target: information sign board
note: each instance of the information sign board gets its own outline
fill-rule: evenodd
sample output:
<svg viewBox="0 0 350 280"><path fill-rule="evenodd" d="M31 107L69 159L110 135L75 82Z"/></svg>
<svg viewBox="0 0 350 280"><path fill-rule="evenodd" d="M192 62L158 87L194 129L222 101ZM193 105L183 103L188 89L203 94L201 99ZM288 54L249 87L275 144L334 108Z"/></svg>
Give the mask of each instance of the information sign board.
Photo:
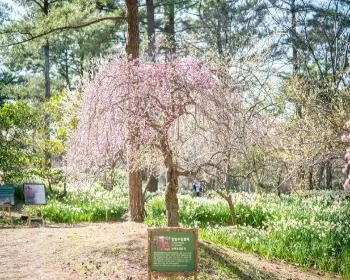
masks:
<svg viewBox="0 0 350 280"><path fill-rule="evenodd" d="M43 184L24 184L23 187L25 202L26 205L46 205L45 189L45 185Z"/></svg>
<svg viewBox="0 0 350 280"><path fill-rule="evenodd" d="M148 241L149 279L153 276L193 276L195 280L197 276L198 256L198 229L170 228L156 228L148 230Z"/></svg>
<svg viewBox="0 0 350 280"><path fill-rule="evenodd" d="M0 205L9 205L14 206L15 204L15 194L14 187L12 186L0 186Z"/></svg>

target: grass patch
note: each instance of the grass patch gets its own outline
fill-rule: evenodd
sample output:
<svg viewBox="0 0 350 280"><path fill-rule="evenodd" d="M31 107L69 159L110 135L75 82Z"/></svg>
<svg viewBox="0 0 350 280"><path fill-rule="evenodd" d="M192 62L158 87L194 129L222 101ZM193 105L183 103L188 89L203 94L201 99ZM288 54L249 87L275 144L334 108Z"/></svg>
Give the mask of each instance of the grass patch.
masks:
<svg viewBox="0 0 350 280"><path fill-rule="evenodd" d="M339 274L346 278L350 278L350 201L339 201L337 192L314 192L306 194L287 195L279 197L273 194L257 194L237 193L233 194L233 200L235 204L239 225L235 227L228 226L230 219L228 206L224 201L217 198L210 199L198 198L193 198L189 196L179 196L179 206L180 224L184 227L200 227L200 237L204 240L215 243L262 255L268 258L276 258L299 264L303 267ZM147 208L147 214L146 223L150 226L161 226L166 225L164 199L157 197L149 201Z"/></svg>
<svg viewBox="0 0 350 280"><path fill-rule="evenodd" d="M212 243L203 241L199 245L199 261L200 265L199 270L199 279L244 279L260 279L273 280L278 279L276 276L270 273L263 272L258 269L251 264L244 263L231 253L222 246L218 246Z"/></svg>
<svg viewBox="0 0 350 280"><path fill-rule="evenodd" d="M123 214L127 213L127 209L128 202L126 197L117 190L112 191L108 191L101 189L90 192L84 191L69 192L63 199L56 199L56 197L48 197L47 204L44 208L44 214L45 220L53 222L69 223L84 222L107 221L119 220ZM35 214L35 209L25 206L23 212L27 214Z"/></svg>

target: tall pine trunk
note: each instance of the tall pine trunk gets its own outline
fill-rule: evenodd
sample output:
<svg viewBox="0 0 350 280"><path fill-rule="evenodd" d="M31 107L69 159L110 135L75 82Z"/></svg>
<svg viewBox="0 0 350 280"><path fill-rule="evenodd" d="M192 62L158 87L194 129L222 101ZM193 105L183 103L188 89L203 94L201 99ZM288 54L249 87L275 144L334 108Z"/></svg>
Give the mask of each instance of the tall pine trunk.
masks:
<svg viewBox="0 0 350 280"><path fill-rule="evenodd" d="M137 59L139 55L139 48L138 44L139 39L138 20L138 11L137 0L126 0L127 20L128 29L127 32L127 39L126 52L128 56L128 59Z"/></svg>
<svg viewBox="0 0 350 280"><path fill-rule="evenodd" d="M156 50L155 41L155 32L154 11L154 5L153 0L146 0L147 12L147 23L148 45L148 57L153 61L155 61L155 55ZM158 178L156 177L151 173L150 172L149 177L147 183L146 190L150 192L156 192L158 189Z"/></svg>
<svg viewBox="0 0 350 280"><path fill-rule="evenodd" d="M153 0L146 0L147 12L147 23L148 43L148 53L149 59L150 57L152 61L155 61L155 54L156 50L155 43L155 31L154 12L154 7Z"/></svg>
<svg viewBox="0 0 350 280"><path fill-rule="evenodd" d="M51 95L50 86L50 64L49 60L50 52L50 48L48 40L46 40L46 43L43 48L44 52L44 77L45 91L44 96L46 100L50 99Z"/></svg>
<svg viewBox="0 0 350 280"><path fill-rule="evenodd" d="M129 172L128 176L129 192L129 207L130 217L132 221L141 222L143 221L143 215L144 211L143 207L142 184L141 170L130 170L130 162L129 164ZM126 49L126 52L129 60L137 59L139 55L138 44L139 33L138 28L138 11L137 0L126 0L127 19L128 29L127 33L128 33ZM135 144L135 138L132 144L131 145Z"/></svg>
<svg viewBox="0 0 350 280"><path fill-rule="evenodd" d="M50 48L48 39L46 39L46 42L43 48L44 52L44 73L45 89L45 93L44 95L45 99L49 99L51 97L50 84L50 65L49 61L50 53ZM48 16L49 12L49 0L44 0L43 7L43 12L45 16Z"/></svg>
<svg viewBox="0 0 350 280"><path fill-rule="evenodd" d="M168 42L170 46L167 51L166 53L170 56L175 53L176 49L175 42L175 4L173 0L169 0L164 8L165 12L166 22L164 28L165 34L167 38Z"/></svg>
<svg viewBox="0 0 350 280"><path fill-rule="evenodd" d="M48 39L46 39L46 43L43 47L44 57L44 87L45 91L44 94L44 98L45 100L49 100L51 96L50 83L50 47ZM45 159L45 164L44 168L48 171L51 170L52 165L51 164L51 155L48 149L45 149L44 153ZM50 125L49 120L47 116L45 116L44 126L45 126L44 130L46 141L50 141ZM43 12L45 16L48 16L49 12L49 2L48 0L44 0L43 7ZM51 172L47 172L48 187L51 193L53 192L51 184Z"/></svg>
<svg viewBox="0 0 350 280"><path fill-rule="evenodd" d="M299 68L298 60L297 43L296 39L297 33L296 7L295 0L292 0L291 5L291 31L292 53L293 77L297 77ZM305 171L304 166L300 166L298 169L298 182L301 188L305 188ZM299 120L303 119L302 109L302 105L300 101L296 101L295 103L296 107L296 115ZM300 154L302 152L303 140L300 136L299 143Z"/></svg>

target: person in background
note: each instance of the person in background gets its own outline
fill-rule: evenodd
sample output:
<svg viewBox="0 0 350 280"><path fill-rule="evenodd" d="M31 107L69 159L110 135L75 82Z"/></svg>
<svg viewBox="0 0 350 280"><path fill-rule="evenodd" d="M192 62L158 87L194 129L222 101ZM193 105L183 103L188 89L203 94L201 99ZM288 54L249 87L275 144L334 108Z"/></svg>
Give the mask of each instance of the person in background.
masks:
<svg viewBox="0 0 350 280"><path fill-rule="evenodd" d="M199 182L196 182L193 187L194 187L194 191L195 191L197 197L201 196L200 195L201 190L201 186Z"/></svg>

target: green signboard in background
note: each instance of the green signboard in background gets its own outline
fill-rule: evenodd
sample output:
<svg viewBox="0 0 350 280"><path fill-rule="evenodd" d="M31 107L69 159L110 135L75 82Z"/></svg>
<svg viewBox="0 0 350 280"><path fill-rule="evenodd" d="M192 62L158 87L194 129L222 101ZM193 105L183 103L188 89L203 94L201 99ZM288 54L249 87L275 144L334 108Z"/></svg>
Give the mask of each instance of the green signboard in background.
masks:
<svg viewBox="0 0 350 280"><path fill-rule="evenodd" d="M154 229L149 229L149 242L148 246L149 256L149 273L158 276L167 274L168 275L179 275L183 274L196 276L197 271L198 233L197 229L167 228L158 228Z"/></svg>
<svg viewBox="0 0 350 280"><path fill-rule="evenodd" d="M15 204L15 194L14 187L12 186L0 186L0 205L9 205L14 206Z"/></svg>

